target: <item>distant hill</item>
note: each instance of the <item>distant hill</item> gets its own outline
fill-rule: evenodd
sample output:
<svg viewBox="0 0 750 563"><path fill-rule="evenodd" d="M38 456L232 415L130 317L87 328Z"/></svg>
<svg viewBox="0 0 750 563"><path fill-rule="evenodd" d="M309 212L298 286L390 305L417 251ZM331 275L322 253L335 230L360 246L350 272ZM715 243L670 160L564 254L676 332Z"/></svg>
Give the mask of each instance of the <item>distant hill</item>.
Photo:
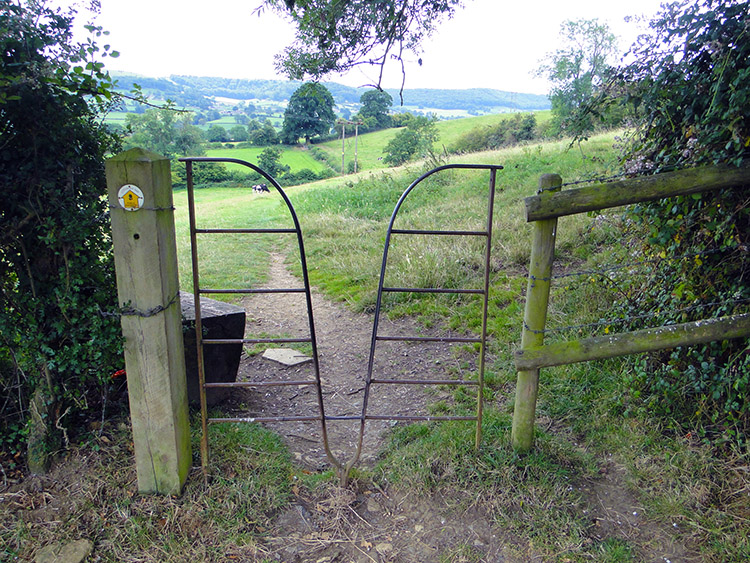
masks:
<svg viewBox="0 0 750 563"><path fill-rule="evenodd" d="M219 97L241 100L257 99L285 102L302 83L297 81L269 80L246 80L225 78L172 75L167 78L156 78L113 72L121 90L131 90L133 83L139 84L147 94L158 99L172 98L178 105L191 107L208 108L211 104L210 98ZM550 103L547 96L479 88L467 89L405 89L403 93L404 106L420 108L447 110L463 110L469 112L496 113L503 111L528 111L550 109ZM359 103L360 96L368 89L351 87L328 81L325 86L329 89L337 105L342 106ZM399 90L388 90L394 100L394 110L399 104Z"/></svg>

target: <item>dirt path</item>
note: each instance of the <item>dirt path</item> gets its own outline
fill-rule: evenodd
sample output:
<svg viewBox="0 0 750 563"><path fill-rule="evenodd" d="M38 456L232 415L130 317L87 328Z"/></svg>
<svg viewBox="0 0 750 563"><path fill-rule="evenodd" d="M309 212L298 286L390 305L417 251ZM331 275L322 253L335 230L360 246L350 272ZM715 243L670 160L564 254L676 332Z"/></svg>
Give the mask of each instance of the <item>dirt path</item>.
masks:
<svg viewBox="0 0 750 563"><path fill-rule="evenodd" d="M361 415L373 320L372 315L356 314L313 291L313 310L326 415L357 416ZM436 343L383 342L378 344L374 372L377 377L396 378L447 378L459 368L458 358L464 355L455 345ZM243 301L248 317L246 333L254 335L309 337L309 327L304 294L256 294ZM319 412L314 386L294 386L249 390L234 399L232 406L235 413L247 416L287 416L314 415ZM368 414L427 414L428 403L449 399L448 394L431 388L427 394L421 385L376 385L371 388ZM297 460L315 470L327 465L318 422L281 422L268 425L284 437ZM238 379L258 381L276 380L311 381L315 378L312 363L290 368L262 357L262 353L243 356ZM329 446L340 460L350 460L356 450L360 421L328 421ZM393 425L393 421L368 421L360 463L371 465L383 443L384 433ZM288 272L280 255L273 254L268 287L279 288L301 287L301 282ZM403 320L396 323L381 319L380 335L416 335L418 329L413 322ZM469 362L468 370L475 367Z"/></svg>

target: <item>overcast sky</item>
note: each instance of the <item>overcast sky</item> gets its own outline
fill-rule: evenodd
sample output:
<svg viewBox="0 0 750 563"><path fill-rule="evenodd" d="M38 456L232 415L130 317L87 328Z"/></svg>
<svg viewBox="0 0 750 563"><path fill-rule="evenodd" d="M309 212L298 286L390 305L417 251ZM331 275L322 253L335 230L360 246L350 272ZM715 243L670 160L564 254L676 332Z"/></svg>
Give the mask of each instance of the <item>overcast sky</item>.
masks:
<svg viewBox="0 0 750 563"><path fill-rule="evenodd" d="M529 0L525 2L496 0L468 0L452 20L445 21L423 48L421 67L416 64L416 56L408 56L406 88L487 88L528 93L548 93L546 80L533 75L541 59L556 48L561 23L567 19L596 18L607 23L620 38L623 51L637 36L638 26L624 22L625 16L652 15L659 9L660 0L630 0L626 2L612 2L605 0ZM293 28L283 18L267 10L261 17L252 13L261 0L101 0L101 13L95 22L111 32L107 41L121 53L120 58L105 61L108 69L128 71L161 78L173 74L237 78L285 79L274 70L274 56L293 39ZM371 83L377 79L376 70L360 68L344 76L332 76L329 80L355 86ZM382 86L399 88L401 79L399 69L393 64ZM58 4L65 5L65 0L58 0Z"/></svg>

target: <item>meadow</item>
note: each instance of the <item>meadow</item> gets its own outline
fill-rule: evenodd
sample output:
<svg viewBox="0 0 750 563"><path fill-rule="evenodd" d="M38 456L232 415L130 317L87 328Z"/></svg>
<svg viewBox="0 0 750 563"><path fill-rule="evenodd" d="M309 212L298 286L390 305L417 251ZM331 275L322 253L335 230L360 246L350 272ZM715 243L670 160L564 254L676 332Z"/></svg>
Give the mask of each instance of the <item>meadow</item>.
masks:
<svg viewBox="0 0 750 563"><path fill-rule="evenodd" d="M476 453L472 448L472 427L459 422L395 425L375 466L355 472L353 488L363 494L408 492L422 498L440 497L457 520L477 511L490 519L509 548L509 561L621 562L676 561L740 562L750 560L750 508L747 501L747 453L740 448L717 452L710 444L671 429L668 421L654 417L626 384L641 357L627 358L541 370L535 448L523 457L512 449L509 438L516 376L511 355L520 340L531 229L524 219L523 198L535 194L541 174L558 172L567 183L610 174L617 167L613 133L595 136L579 150L562 141L461 156L452 162L500 164L493 224L486 404L483 447ZM95 535L106 560L182 561L246 558L264 542L273 518L299 499L322 498L335 487L333 472L301 470L276 435L258 426L215 425L211 432L213 480L191 479L182 499L133 498L128 428L113 425L102 440L93 433L76 460L89 470L76 475L80 499L72 515L74 533ZM392 210L402 191L426 169L420 162L395 169L374 170L287 189L303 228L311 282L327 297L360 314L372 314L385 232ZM415 190L398 218L404 228L472 229L480 225L486 212L487 172L447 172ZM299 273L293 241L278 235L233 235L199 242L201 282L204 287L262 287L269 277L270 252L285 254L290 270ZM396 243L388 272L399 283L443 287L476 287L481 279L481 248L416 236L414 241ZM564 271L585 271L618 262L629 250L620 239L619 212L600 215L580 215L559 220L556 265ZM291 220L278 194L257 195L237 188L212 187L197 190L198 227L288 227ZM393 319L410 318L425 328L442 327L469 334L478 331L479 304L469 296L398 295L384 303L384 313ZM601 318L616 296L585 280L554 288L549 319L556 325L578 325ZM15 519L0 521L0 553L16 553L15 546L49 537L55 529ZM182 290L191 289L185 190L175 191L175 215ZM468 541L435 554L435 562L484 562L482 551ZM459 386L449 402L435 406L442 413L466 412L473 399ZM457 134L445 121L446 137Z"/></svg>

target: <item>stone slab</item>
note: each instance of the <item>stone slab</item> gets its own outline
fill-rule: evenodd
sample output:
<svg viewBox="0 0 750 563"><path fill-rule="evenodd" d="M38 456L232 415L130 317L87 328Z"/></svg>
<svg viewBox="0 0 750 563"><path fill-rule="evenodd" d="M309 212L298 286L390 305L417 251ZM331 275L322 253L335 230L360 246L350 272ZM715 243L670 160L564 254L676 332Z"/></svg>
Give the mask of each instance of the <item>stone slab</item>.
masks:
<svg viewBox="0 0 750 563"><path fill-rule="evenodd" d="M285 348L269 348L264 353L262 357L265 359L271 360L286 366L294 366L306 363L312 361L312 357L306 355L296 350Z"/></svg>

